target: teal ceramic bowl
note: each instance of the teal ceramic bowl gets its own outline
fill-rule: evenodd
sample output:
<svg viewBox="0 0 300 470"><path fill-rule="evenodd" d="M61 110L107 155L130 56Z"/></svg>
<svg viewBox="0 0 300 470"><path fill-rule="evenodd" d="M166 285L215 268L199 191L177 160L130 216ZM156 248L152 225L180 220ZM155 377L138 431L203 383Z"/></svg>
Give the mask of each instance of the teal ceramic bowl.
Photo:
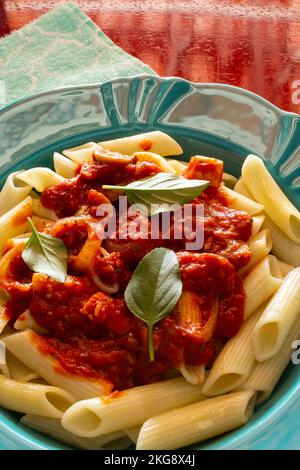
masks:
<svg viewBox="0 0 300 470"><path fill-rule="evenodd" d="M184 148L186 158L196 153L219 157L225 161L225 170L238 176L244 159L251 152L264 159L269 170L293 203L300 208L300 116L282 111L260 97L242 89L220 84L196 84L176 78L164 78L142 75L130 78L122 78L98 85L72 87L40 94L11 105L0 112L0 185L12 171L37 166L51 166L51 157L54 152L89 141L99 141L154 130L161 130L173 136ZM252 420L242 428L193 448L204 449L300 449L300 430L298 426L300 418L300 368L290 366L270 399L258 408ZM0 409L0 449L64 449L68 447L28 429L18 423L19 416Z"/></svg>

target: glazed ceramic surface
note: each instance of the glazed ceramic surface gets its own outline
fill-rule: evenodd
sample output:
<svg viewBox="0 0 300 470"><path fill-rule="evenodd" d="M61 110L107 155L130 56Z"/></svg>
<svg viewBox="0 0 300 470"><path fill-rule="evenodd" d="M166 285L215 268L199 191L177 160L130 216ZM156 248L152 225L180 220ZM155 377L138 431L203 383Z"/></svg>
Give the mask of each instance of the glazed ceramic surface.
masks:
<svg viewBox="0 0 300 470"><path fill-rule="evenodd" d="M12 171L39 166L51 166L53 152L91 141L99 141L154 130L161 130L173 136L183 147L186 159L193 154L201 154L218 157L224 160L226 171L238 176L244 159L251 152L264 159L269 170L293 203L300 209L300 119L298 115L284 112L258 96L239 88L218 84L196 84L176 78L162 78L142 75L137 77L117 79L97 86L81 86L44 93L13 104L0 112L0 185ZM192 448L219 449L300 449L300 430L298 426L300 418L300 367L290 365L270 399L258 408L252 420L240 429ZM18 424L19 415L0 409L0 449L63 449L68 447Z"/></svg>

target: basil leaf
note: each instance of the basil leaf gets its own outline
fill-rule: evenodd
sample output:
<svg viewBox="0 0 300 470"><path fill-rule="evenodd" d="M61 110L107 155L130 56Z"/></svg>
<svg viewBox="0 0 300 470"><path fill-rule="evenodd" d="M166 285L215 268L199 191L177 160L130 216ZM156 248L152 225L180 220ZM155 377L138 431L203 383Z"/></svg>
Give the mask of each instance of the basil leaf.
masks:
<svg viewBox="0 0 300 470"><path fill-rule="evenodd" d="M67 274L67 250L63 241L62 240L37 231L32 221L29 217L28 220L32 228L32 234L26 244L22 254L22 258L29 268L35 272L43 273L54 278L56 280L60 282L64 282Z"/></svg>
<svg viewBox="0 0 300 470"><path fill-rule="evenodd" d="M125 192L128 198L130 204L136 204L139 208L141 204L145 206L148 214L154 215L155 213L164 212L170 210L169 204L184 204L189 202L196 198L203 191L208 187L210 181L202 180L190 180L173 174L165 173L159 173L159 174L129 184L125 186L102 185L102 189L113 189ZM165 206L154 208L150 206L155 204L159 206L163 204Z"/></svg>
<svg viewBox="0 0 300 470"><path fill-rule="evenodd" d="M176 255L172 250L164 248L156 248L146 255L138 265L125 291L124 297L127 305L131 312L143 321L148 325L148 344L150 361L154 361L153 332L153 326L171 312L180 298L182 291L182 284L179 264Z"/></svg>

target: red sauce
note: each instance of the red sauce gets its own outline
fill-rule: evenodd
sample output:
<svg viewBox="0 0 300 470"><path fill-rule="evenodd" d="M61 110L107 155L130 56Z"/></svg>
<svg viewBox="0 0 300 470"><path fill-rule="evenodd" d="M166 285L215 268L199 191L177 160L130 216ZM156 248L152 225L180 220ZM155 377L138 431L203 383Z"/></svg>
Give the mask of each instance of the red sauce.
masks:
<svg viewBox="0 0 300 470"><path fill-rule="evenodd" d="M105 257L99 248L93 257L92 270L105 285L119 285L118 293L112 294L103 293L96 285L90 271L78 272L72 270L72 261L82 248L89 235L89 222L87 218L79 222L75 219L67 219L55 225L55 236L63 239L69 254L69 275L65 283L60 283L41 274L32 275L19 254L12 260L5 283L0 279L0 286L5 287L11 297L6 310L15 320L27 307L36 321L49 332L49 336L38 339L38 346L53 357L64 371L86 377L104 379L111 383L114 390L123 390L133 386L161 380L167 371L181 365L184 360L189 365L210 364L214 359L218 340L231 337L237 333L243 321L245 296L242 281L237 271L249 262L251 255L247 242L251 232L251 217L246 213L229 208L226 195L220 186L207 188L192 204L204 204L204 247L197 252L185 252L185 239L175 240L173 234L175 220L171 218L173 226L169 240L164 240L162 232L157 240L143 239L142 234L134 240L120 238L121 227L117 227L116 238L101 243L108 253ZM124 300L124 291L138 262L150 251L157 246L165 246L174 250L178 257L184 289L195 293L201 307L201 317L197 323L192 325L182 320L176 310L155 325L154 335L155 362L149 363L146 325L129 311ZM41 198L43 204L56 212L59 217L73 216L79 209L89 217L95 218L95 209L99 203L114 200L115 194L102 191L102 184L123 184L152 175L160 171L157 166L147 162L122 164L118 167L98 162L83 163L75 177L43 192ZM201 172L202 177L208 171L211 178L219 178L221 164L197 164L193 161L186 173L193 178L193 171ZM218 308L216 321L211 323L213 307L217 298ZM145 224L143 235L149 235L149 225Z"/></svg>

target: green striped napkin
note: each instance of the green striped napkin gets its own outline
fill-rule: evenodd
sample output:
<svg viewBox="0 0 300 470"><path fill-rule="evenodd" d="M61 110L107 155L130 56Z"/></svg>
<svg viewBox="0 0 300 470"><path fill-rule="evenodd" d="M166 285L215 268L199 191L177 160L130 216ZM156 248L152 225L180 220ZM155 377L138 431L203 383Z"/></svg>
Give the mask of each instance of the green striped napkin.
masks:
<svg viewBox="0 0 300 470"><path fill-rule="evenodd" d="M78 7L71 3L65 3L14 33L0 41L0 108L18 99L43 91L70 85L99 83L115 77L128 76L145 73L154 73L152 69L127 53L113 43Z"/></svg>

